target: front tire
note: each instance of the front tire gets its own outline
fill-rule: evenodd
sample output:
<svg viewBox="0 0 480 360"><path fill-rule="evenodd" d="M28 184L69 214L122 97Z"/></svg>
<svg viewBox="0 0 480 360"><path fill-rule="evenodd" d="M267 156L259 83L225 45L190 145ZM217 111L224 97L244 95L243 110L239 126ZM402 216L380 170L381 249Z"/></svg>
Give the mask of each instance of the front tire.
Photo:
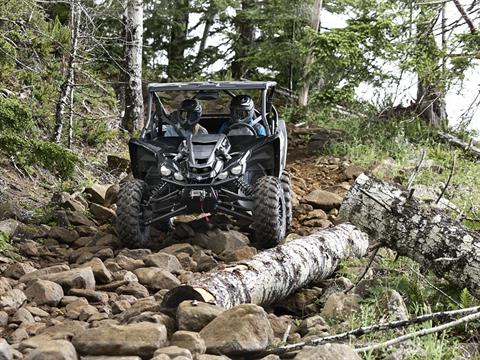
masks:
<svg viewBox="0 0 480 360"><path fill-rule="evenodd" d="M116 227L118 238L124 246L131 248L145 247L149 240L150 236L150 225L143 225L148 216L148 210L143 206L143 202L148 198L148 188L144 181L138 179L134 179L122 184L118 195L117 204L117 214Z"/></svg>
<svg viewBox="0 0 480 360"><path fill-rule="evenodd" d="M280 179L282 186L283 191L285 200L286 225L286 230L287 232L290 228L292 222L293 212L292 197L291 182L291 178L290 174L286 171L284 171Z"/></svg>
<svg viewBox="0 0 480 360"><path fill-rule="evenodd" d="M253 224L256 240L261 246L266 248L276 246L282 241L285 236L286 228L286 214L285 199L281 182L278 178L271 176L265 176L258 179L255 185L254 192L254 205L252 213L254 219Z"/></svg>

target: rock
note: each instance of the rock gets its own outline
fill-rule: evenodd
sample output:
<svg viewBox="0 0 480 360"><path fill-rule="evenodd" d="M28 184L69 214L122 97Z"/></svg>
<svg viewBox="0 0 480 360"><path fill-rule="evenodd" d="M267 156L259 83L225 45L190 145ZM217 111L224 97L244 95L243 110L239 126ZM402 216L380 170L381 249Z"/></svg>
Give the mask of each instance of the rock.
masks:
<svg viewBox="0 0 480 360"><path fill-rule="evenodd" d="M80 226L95 226L95 223L91 220L84 214L82 212L67 210L65 212L69 223Z"/></svg>
<svg viewBox="0 0 480 360"><path fill-rule="evenodd" d="M25 307L32 315L40 317L48 317L49 315L49 313L37 307L27 305Z"/></svg>
<svg viewBox="0 0 480 360"><path fill-rule="evenodd" d="M317 303L317 299L322 295L322 289L315 287L313 288L308 288L302 289L290 295L279 303L275 304L276 308L285 309L290 313L295 314L299 316L303 316L319 312L321 307Z"/></svg>
<svg viewBox="0 0 480 360"><path fill-rule="evenodd" d="M0 297L0 308L8 308L18 309L27 299L23 291L19 289L11 289L1 296Z"/></svg>
<svg viewBox="0 0 480 360"><path fill-rule="evenodd" d="M274 335L274 337L278 339L282 339L287 330L289 334L296 332L296 327L291 316L283 315L278 317L273 314L268 314L268 318L272 328ZM290 326L290 329L287 328Z"/></svg>
<svg viewBox="0 0 480 360"><path fill-rule="evenodd" d="M18 248L24 255L32 257L37 257L40 255L39 248L39 243L38 245L35 241L29 240L23 240L18 246Z"/></svg>
<svg viewBox="0 0 480 360"><path fill-rule="evenodd" d="M0 220L11 218L20 220L23 216L21 207L19 205L16 201L12 199L13 200L2 201L0 204Z"/></svg>
<svg viewBox="0 0 480 360"><path fill-rule="evenodd" d="M113 314L117 314L122 313L131 307L131 303L129 301L125 300L117 300L119 301L114 301L111 305L112 312Z"/></svg>
<svg viewBox="0 0 480 360"><path fill-rule="evenodd" d="M118 255L126 256L126 257L138 260L143 260L152 253L150 249L131 249L125 248L119 252Z"/></svg>
<svg viewBox="0 0 480 360"><path fill-rule="evenodd" d="M346 167L343 172L344 176L349 180L352 180L356 178L365 171L362 167L355 165L354 166L353 164Z"/></svg>
<svg viewBox="0 0 480 360"><path fill-rule="evenodd" d="M170 344L176 346L187 349L194 354L201 354L205 353L206 349L205 341L200 337L199 333L188 331L180 330L172 334L170 341Z"/></svg>
<svg viewBox="0 0 480 360"><path fill-rule="evenodd" d="M64 295L62 287L58 284L54 282L46 280L39 279L29 283L28 287L26 288L25 293L29 301L36 303L37 305L41 305L56 306L60 301Z"/></svg>
<svg viewBox="0 0 480 360"><path fill-rule="evenodd" d="M142 259L136 259L120 254L116 256L115 260L116 262L122 269L132 271L138 268L144 267L145 265Z"/></svg>
<svg viewBox="0 0 480 360"><path fill-rule="evenodd" d="M13 237L17 230L20 225L20 222L16 220L12 219L8 219L6 220L0 221L0 233L2 233L8 238L9 238Z"/></svg>
<svg viewBox="0 0 480 360"><path fill-rule="evenodd" d="M174 255L181 253L186 253L191 256L195 251L195 250L192 245L191 245L187 243L177 243L179 244L174 244L162 249L162 252Z"/></svg>
<svg viewBox="0 0 480 360"><path fill-rule="evenodd" d="M206 354L200 354L202 355L197 355L195 358L195 360L230 360L230 358L225 356L221 356Z"/></svg>
<svg viewBox="0 0 480 360"><path fill-rule="evenodd" d="M357 294L351 293L336 292L329 295L322 310L321 314L324 318L341 320L345 320L352 314L361 308L359 303L361 299Z"/></svg>
<svg viewBox="0 0 480 360"><path fill-rule="evenodd" d="M235 230L223 231L219 229L215 229L208 232L208 243L204 247L209 249L219 254L225 251L233 251L238 248L245 246L247 246L250 242L247 236Z"/></svg>
<svg viewBox="0 0 480 360"><path fill-rule="evenodd" d="M305 201L315 207L327 211L331 210L333 208L339 208L343 200L341 197L334 193L319 189L312 192L305 197Z"/></svg>
<svg viewBox="0 0 480 360"><path fill-rule="evenodd" d="M310 317L303 319L298 328L297 331L303 336L307 335L312 329L314 329L322 331L326 331L330 330L328 325L322 316L318 315L315 315Z"/></svg>
<svg viewBox="0 0 480 360"><path fill-rule="evenodd" d="M151 357L156 350L167 344L167 331L165 325L145 322L126 325L111 325L88 329L74 337L72 341L76 349L83 355L113 355L117 356L130 355L137 355L143 357Z"/></svg>
<svg viewBox="0 0 480 360"><path fill-rule="evenodd" d="M0 311L0 328L6 327L7 326L9 317L8 313L4 311Z"/></svg>
<svg viewBox="0 0 480 360"><path fill-rule="evenodd" d="M116 289L116 293L120 294L131 295L135 296L137 298L144 298L149 296L149 292L148 291L144 286L137 282L128 282L128 283L124 285L119 287Z"/></svg>
<svg viewBox="0 0 480 360"><path fill-rule="evenodd" d="M82 297L88 300L89 303L97 303L104 304L108 303L109 298L107 293L105 292L97 291L89 289L71 289L70 291L69 289L69 294L75 296Z"/></svg>
<svg viewBox="0 0 480 360"><path fill-rule="evenodd" d="M88 268L79 268L61 272L50 274L40 276L39 278L47 280L52 281L62 286L65 292L72 288L83 289L95 289L95 279L91 268L87 267Z"/></svg>
<svg viewBox="0 0 480 360"><path fill-rule="evenodd" d="M199 331L205 327L209 323L218 316L225 311L223 308L208 303L188 301L184 301L177 307L176 317L179 330Z"/></svg>
<svg viewBox="0 0 480 360"><path fill-rule="evenodd" d="M85 321L93 315L98 313L98 310L94 307L90 305L86 302L80 299L68 304L65 308L67 317L73 320L80 319L81 321Z"/></svg>
<svg viewBox="0 0 480 360"><path fill-rule="evenodd" d="M315 209L311 211L301 220L322 219L326 220L328 217L326 213L321 209Z"/></svg>
<svg viewBox="0 0 480 360"><path fill-rule="evenodd" d="M54 340L50 341L46 341L39 346L30 353L24 360L77 360L77 355L76 351L74 347L69 341L63 340Z"/></svg>
<svg viewBox="0 0 480 360"><path fill-rule="evenodd" d="M187 253L177 253L176 256L180 263L183 268L188 271L196 271L197 265L197 263L193 260L192 256Z"/></svg>
<svg viewBox="0 0 480 360"><path fill-rule="evenodd" d="M388 290L384 297L379 302L380 308L384 308L382 319L382 321L389 322L394 321L405 320L409 320L409 313L402 296L395 290Z"/></svg>
<svg viewBox="0 0 480 360"><path fill-rule="evenodd" d="M174 273L182 270L182 266L178 260L175 256L164 252L156 252L158 253L151 254L146 257L144 261L145 265L158 268L167 271Z"/></svg>
<svg viewBox="0 0 480 360"><path fill-rule="evenodd" d="M188 349L177 346L172 345L167 347L161 348L155 351L154 355L154 359L161 358L162 354L166 356L166 359L175 359L178 357L184 357L188 359L193 359L191 352Z"/></svg>
<svg viewBox="0 0 480 360"><path fill-rule="evenodd" d="M249 246L245 246L240 248L236 249L232 252L225 254L225 260L229 262L233 262L245 260L249 259L257 254L257 249L253 247Z"/></svg>
<svg viewBox="0 0 480 360"><path fill-rule="evenodd" d="M82 332L87 328L88 324L82 321L70 320L66 319L61 323L51 326L41 331L39 336L35 337L40 339L38 340L44 341L41 339L69 339L77 334ZM26 346L30 340L35 340L32 338L26 341Z"/></svg>
<svg viewBox="0 0 480 360"><path fill-rule="evenodd" d="M10 343L15 344L13 343L18 343L25 339L27 339L29 336L25 328L21 327L20 327L10 334L9 339Z"/></svg>
<svg viewBox="0 0 480 360"><path fill-rule="evenodd" d="M105 204L106 193L108 189L111 185L107 185L95 184L90 187L87 187L84 191L88 196L88 200L92 203L103 205Z"/></svg>
<svg viewBox="0 0 480 360"><path fill-rule="evenodd" d="M77 231L68 229L63 227L56 226L52 226L48 234L48 236L59 241L59 242L67 244L71 244L76 241L79 237L79 235Z"/></svg>
<svg viewBox="0 0 480 360"><path fill-rule="evenodd" d="M264 350L273 338L273 331L263 308L252 304L244 304L225 311L209 323L200 331L200 335L205 341L207 350L214 353L231 354Z"/></svg>
<svg viewBox="0 0 480 360"><path fill-rule="evenodd" d="M140 357L136 356L84 356L80 359L83 360L142 360Z"/></svg>
<svg viewBox="0 0 480 360"><path fill-rule="evenodd" d="M180 281L173 275L169 272L156 268L150 267L148 268L139 268L133 271L136 276L137 276L140 283L149 287L153 289L171 289L179 285L180 285Z"/></svg>
<svg viewBox="0 0 480 360"><path fill-rule="evenodd" d="M105 196L105 201L104 205L108 207L116 203L117 201L118 194L120 189L120 186L117 184L113 184L108 188L106 193Z"/></svg>
<svg viewBox="0 0 480 360"><path fill-rule="evenodd" d="M102 260L96 257L93 258L87 262L81 265L81 267L89 267L92 269L96 282L100 284L105 284L109 283L113 281L113 277L111 273L106 267L102 261Z"/></svg>
<svg viewBox="0 0 480 360"><path fill-rule="evenodd" d="M338 359L347 360L361 360L361 358L350 346L343 344L337 344L333 343L331 344L327 344L316 347L307 347L298 352L294 359L295 360L340 360Z"/></svg>
<svg viewBox="0 0 480 360"><path fill-rule="evenodd" d="M90 211L95 218L100 221L106 222L110 221L116 217L116 215L115 211L111 209L101 205L95 203L91 203L89 207Z"/></svg>
<svg viewBox="0 0 480 360"><path fill-rule="evenodd" d="M15 313L10 319L10 323L18 324L27 323L33 323L35 322L34 318L30 312L27 309L23 308L19 308Z"/></svg>
<svg viewBox="0 0 480 360"><path fill-rule="evenodd" d="M68 265L61 264L63 265L56 265L49 267L43 268L26 274L19 279L19 282L24 283L40 278L45 275L52 274L69 270L70 269Z"/></svg>
<svg viewBox="0 0 480 360"><path fill-rule="evenodd" d="M30 273L36 270L34 267L27 263L14 263L10 265L9 265L3 274L4 276L9 277L15 279L19 279L26 274Z"/></svg>
<svg viewBox="0 0 480 360"><path fill-rule="evenodd" d="M10 346L5 339L1 338L0 339L0 360L13 360L13 358L12 351Z"/></svg>

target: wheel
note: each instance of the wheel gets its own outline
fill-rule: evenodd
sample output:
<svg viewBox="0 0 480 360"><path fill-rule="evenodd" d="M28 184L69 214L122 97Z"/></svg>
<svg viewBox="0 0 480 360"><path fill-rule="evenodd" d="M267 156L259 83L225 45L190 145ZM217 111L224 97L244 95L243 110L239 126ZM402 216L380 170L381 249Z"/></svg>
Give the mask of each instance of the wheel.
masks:
<svg viewBox="0 0 480 360"><path fill-rule="evenodd" d="M293 210L292 201L291 178L290 174L286 171L285 170L280 178L280 180L282 185L285 201L286 226L286 231L288 231L290 227L292 222Z"/></svg>
<svg viewBox="0 0 480 360"><path fill-rule="evenodd" d="M143 180L134 179L122 184L118 195L117 204L117 215L116 228L118 237L122 244L132 248L145 247L149 240L150 236L150 225L143 225L145 219L149 218L147 211L141 203L148 198L148 188Z"/></svg>
<svg viewBox="0 0 480 360"><path fill-rule="evenodd" d="M276 246L284 238L286 230L286 217L285 198L280 180L272 176L263 176L257 180L254 189L254 206L252 211L253 219L253 225L255 233L255 239L261 246L266 248Z"/></svg>

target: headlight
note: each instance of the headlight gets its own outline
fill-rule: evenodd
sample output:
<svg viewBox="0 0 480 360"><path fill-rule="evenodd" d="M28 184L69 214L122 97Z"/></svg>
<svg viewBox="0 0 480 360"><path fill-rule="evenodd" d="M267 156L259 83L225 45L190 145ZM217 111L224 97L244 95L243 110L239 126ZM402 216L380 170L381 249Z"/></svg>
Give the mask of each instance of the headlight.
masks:
<svg viewBox="0 0 480 360"><path fill-rule="evenodd" d="M233 175L240 175L242 173L243 167L242 165L238 165L234 167L230 170Z"/></svg>
<svg viewBox="0 0 480 360"><path fill-rule="evenodd" d="M162 165L160 169L160 171L161 175L166 177L171 175L172 171L167 167L164 165Z"/></svg>
<svg viewBox="0 0 480 360"><path fill-rule="evenodd" d="M183 175L181 173L177 172L173 174L175 175L174 176L175 180L179 181L183 181L184 179Z"/></svg>
<svg viewBox="0 0 480 360"><path fill-rule="evenodd" d="M222 180L226 179L228 175L228 173L227 172L224 172L220 173L217 177L217 179Z"/></svg>

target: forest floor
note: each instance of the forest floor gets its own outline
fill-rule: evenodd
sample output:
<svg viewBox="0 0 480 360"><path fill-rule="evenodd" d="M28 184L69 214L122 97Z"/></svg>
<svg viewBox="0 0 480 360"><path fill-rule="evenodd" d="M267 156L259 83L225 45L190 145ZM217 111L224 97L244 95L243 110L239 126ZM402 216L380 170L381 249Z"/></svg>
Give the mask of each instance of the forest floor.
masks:
<svg viewBox="0 0 480 360"><path fill-rule="evenodd" d="M389 249L381 249L363 279L357 283L356 279L365 268L368 259L344 261L332 279L313 284L262 310L253 305L225 311L212 305L198 305L191 302L183 302L175 314L163 314L158 304L169 289L187 280L196 272L203 272L254 256L258 250L249 240L249 234L221 215L209 219L185 216L177 219L175 230L167 235L161 233L149 249L122 249L116 238L114 229L116 184L114 175L104 167L91 172L101 174L101 184L76 187L76 191L61 192L49 173L40 173L36 179L5 162L0 177L1 196L0 217L0 337L6 338L15 359L49 353L51 358L76 359L78 355L140 356L144 359L172 359L178 356L189 359L208 360L218 359L201 354L218 352L218 343L227 344L236 336L243 340L235 345L240 351L250 351L266 344L273 346L307 340L375 323L409 318L422 313L474 305L475 300L462 290L450 288L448 283L434 278L409 259L399 258ZM290 134L290 151L288 164L294 193L294 221L286 241L337 224L338 207L356 177L363 171L385 171L383 162L366 170L341 157L312 155L312 136L297 135L293 129ZM477 328L469 327L412 340L385 350L362 354L363 359L473 359L480 354ZM319 348L312 353L299 352L296 359L340 359L358 359L352 347L377 342L400 335L406 330L392 330L347 341L348 347ZM340 200L327 210L321 199L306 199L316 189L323 189ZM224 348L224 358L242 359ZM206 325L215 319L216 333ZM7 347L0 338L0 355Z"/></svg>

